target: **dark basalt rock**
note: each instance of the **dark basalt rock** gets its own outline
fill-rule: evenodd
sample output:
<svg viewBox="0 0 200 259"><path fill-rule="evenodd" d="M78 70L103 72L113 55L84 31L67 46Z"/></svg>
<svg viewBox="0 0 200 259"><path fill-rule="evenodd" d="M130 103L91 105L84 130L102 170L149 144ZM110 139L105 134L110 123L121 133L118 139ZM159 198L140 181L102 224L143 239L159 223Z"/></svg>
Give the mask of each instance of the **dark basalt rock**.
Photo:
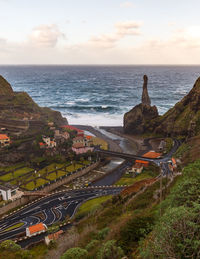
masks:
<svg viewBox="0 0 200 259"><path fill-rule="evenodd" d="M158 113L157 108L156 106L150 106L151 102L148 93L147 85L148 81L148 78L145 74L143 78L144 80L142 98L142 103L138 105L137 105L131 110L124 115L124 132L130 134L140 134L144 133L149 126L152 119L154 119L158 117Z"/></svg>
<svg viewBox="0 0 200 259"><path fill-rule="evenodd" d="M146 105L141 103L142 104L137 105L131 110L124 115L124 132L130 134L141 134L145 132L152 119L154 119L158 117L158 114L157 107L155 106Z"/></svg>
<svg viewBox="0 0 200 259"><path fill-rule="evenodd" d="M142 104L147 105L151 106L149 105L151 105L151 101L148 94L147 83L148 85L148 79L147 75L144 75L143 80L144 80L143 87L142 100Z"/></svg>

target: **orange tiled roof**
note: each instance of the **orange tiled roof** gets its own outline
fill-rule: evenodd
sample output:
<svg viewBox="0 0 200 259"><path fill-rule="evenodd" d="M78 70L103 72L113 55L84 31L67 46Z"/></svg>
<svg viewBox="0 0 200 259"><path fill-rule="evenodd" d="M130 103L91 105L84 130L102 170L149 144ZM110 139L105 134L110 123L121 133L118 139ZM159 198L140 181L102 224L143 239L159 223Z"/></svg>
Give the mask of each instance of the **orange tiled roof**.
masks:
<svg viewBox="0 0 200 259"><path fill-rule="evenodd" d="M92 139L92 136L88 135L86 137L88 140Z"/></svg>
<svg viewBox="0 0 200 259"><path fill-rule="evenodd" d="M0 134L0 140L7 140L9 137L5 134Z"/></svg>
<svg viewBox="0 0 200 259"><path fill-rule="evenodd" d="M79 133L83 133L84 131L77 128L73 126L69 125L64 125L60 127L68 129L70 130L74 130L78 132Z"/></svg>
<svg viewBox="0 0 200 259"><path fill-rule="evenodd" d="M176 161L173 157L172 160L173 164L176 164Z"/></svg>
<svg viewBox="0 0 200 259"><path fill-rule="evenodd" d="M48 236L50 240L54 240L58 238L61 233L62 235L63 231L64 230L60 230L55 233L48 235Z"/></svg>
<svg viewBox="0 0 200 259"><path fill-rule="evenodd" d="M29 227L30 234L33 234L41 231L46 230L44 224L42 223L40 223Z"/></svg>
<svg viewBox="0 0 200 259"><path fill-rule="evenodd" d="M150 151L146 153L142 156L144 157L149 158L157 158L161 156L161 153L159 153L152 151Z"/></svg>
<svg viewBox="0 0 200 259"><path fill-rule="evenodd" d="M148 166L149 162L148 161L138 160L136 160L135 163L147 164Z"/></svg>

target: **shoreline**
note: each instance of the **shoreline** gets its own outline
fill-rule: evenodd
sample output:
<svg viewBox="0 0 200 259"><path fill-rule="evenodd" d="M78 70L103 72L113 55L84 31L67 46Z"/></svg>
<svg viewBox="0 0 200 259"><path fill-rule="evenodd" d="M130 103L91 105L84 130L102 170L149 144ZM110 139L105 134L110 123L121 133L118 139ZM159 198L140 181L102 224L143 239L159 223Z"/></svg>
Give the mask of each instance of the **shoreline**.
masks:
<svg viewBox="0 0 200 259"><path fill-rule="evenodd" d="M148 146L146 143L144 143L145 138L142 137L138 135L138 136L131 135L125 134L123 132L123 127L121 126L99 126L99 128L123 138L129 141L133 148L136 152L137 155L143 154L145 151L151 149L151 146L148 142ZM83 130L88 131L100 138L101 138L107 142L109 146L109 150L110 149L117 152L124 152L120 146L119 145L120 140L113 140L102 133L98 130L93 127L94 126L84 125L72 125Z"/></svg>

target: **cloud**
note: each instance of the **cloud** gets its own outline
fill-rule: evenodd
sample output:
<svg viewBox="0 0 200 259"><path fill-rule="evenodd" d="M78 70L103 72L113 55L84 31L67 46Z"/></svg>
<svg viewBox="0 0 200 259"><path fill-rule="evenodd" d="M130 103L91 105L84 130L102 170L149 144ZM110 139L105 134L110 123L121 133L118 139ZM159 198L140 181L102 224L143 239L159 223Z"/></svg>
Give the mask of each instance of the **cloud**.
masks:
<svg viewBox="0 0 200 259"><path fill-rule="evenodd" d="M40 47L51 47L49 48L55 47L58 42L59 39L61 38L65 38L65 36L59 29L57 25L53 24L51 25L41 25L34 28L29 36L29 41L32 45Z"/></svg>
<svg viewBox="0 0 200 259"><path fill-rule="evenodd" d="M124 21L126 22L122 22L115 24L115 27L117 31L116 34L121 35L123 37L129 35L140 35L140 31L139 30L141 26L141 23L140 23L133 21Z"/></svg>
<svg viewBox="0 0 200 259"><path fill-rule="evenodd" d="M124 2L123 1L120 5L120 7L125 8L129 8L134 6L132 2L128 1Z"/></svg>
<svg viewBox="0 0 200 259"><path fill-rule="evenodd" d="M118 42L119 41L125 37L128 36L133 36L140 35L140 31L141 23L140 23L133 21L124 21L126 22L122 22L116 23L114 27L115 27L114 31L109 34L104 34L97 36L92 36L88 43L95 44L95 46L103 48L111 48L115 47Z"/></svg>

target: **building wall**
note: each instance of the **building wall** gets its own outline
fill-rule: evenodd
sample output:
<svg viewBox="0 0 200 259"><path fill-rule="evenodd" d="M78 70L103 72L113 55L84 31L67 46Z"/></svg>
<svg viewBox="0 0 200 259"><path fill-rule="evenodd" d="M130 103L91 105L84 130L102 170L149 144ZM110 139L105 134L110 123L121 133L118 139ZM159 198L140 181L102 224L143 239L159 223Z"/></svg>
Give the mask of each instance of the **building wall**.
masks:
<svg viewBox="0 0 200 259"><path fill-rule="evenodd" d="M3 198L3 200L7 200L11 199L11 190L3 191L5 190L0 190Z"/></svg>

